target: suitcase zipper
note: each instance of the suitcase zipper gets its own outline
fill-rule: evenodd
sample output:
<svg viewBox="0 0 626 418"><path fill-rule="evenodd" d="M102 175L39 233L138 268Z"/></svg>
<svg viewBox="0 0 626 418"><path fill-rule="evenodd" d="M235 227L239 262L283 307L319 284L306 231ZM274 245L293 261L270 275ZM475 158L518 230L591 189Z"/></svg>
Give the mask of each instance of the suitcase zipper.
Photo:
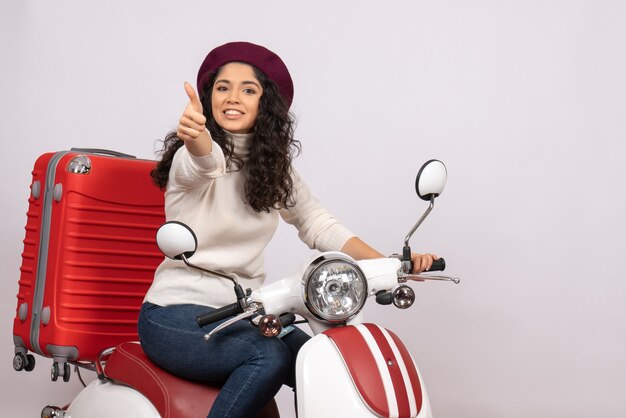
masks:
<svg viewBox="0 0 626 418"><path fill-rule="evenodd" d="M50 234L52 210L52 204L54 199L55 175L59 160L65 155L69 153L68 151L54 153L50 160L46 172L46 179L42 215L42 219L40 235L40 245L39 249L36 275L33 307L31 323L31 344L34 352L46 356L39 344L39 337L43 311L43 299L46 281L46 275Z"/></svg>

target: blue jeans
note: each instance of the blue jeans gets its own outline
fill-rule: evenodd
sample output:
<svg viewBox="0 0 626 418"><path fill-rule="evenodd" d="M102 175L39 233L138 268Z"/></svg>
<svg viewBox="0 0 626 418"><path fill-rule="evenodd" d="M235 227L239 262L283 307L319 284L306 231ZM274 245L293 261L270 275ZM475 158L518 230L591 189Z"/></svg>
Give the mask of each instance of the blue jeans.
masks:
<svg viewBox="0 0 626 418"><path fill-rule="evenodd" d="M298 350L310 337L298 328L281 338L268 338L261 335L258 329L244 319L213 335L209 341L204 341L203 336L223 321L199 328L195 317L212 309L205 306L187 304L164 307L145 302L141 308L138 324L138 332L143 349L148 357L167 371L187 379L223 385L221 390L207 418L221 418L254 417L275 395L283 384L295 387L295 361Z"/></svg>

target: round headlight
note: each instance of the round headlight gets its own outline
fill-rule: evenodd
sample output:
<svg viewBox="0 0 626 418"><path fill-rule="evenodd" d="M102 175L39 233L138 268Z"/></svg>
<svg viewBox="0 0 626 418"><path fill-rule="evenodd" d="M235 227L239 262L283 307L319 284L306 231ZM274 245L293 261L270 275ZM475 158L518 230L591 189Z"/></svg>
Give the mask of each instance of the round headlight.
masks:
<svg viewBox="0 0 626 418"><path fill-rule="evenodd" d="M353 260L333 253L332 257L323 255L310 264L303 277L303 294L306 306L316 317L332 322L342 322L346 321L358 313L363 306L367 297L367 282L365 276Z"/></svg>

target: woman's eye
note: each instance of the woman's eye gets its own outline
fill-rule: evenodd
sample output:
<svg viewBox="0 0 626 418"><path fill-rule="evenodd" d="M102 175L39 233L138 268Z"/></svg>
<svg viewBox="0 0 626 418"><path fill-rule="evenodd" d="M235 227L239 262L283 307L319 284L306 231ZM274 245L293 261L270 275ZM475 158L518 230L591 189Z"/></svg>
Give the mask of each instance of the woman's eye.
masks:
<svg viewBox="0 0 626 418"><path fill-rule="evenodd" d="M256 91L253 89L244 89L243 91L247 94L256 94Z"/></svg>
<svg viewBox="0 0 626 418"><path fill-rule="evenodd" d="M226 88L228 87L222 86L218 86L217 85L216 90L221 92L229 90Z"/></svg>

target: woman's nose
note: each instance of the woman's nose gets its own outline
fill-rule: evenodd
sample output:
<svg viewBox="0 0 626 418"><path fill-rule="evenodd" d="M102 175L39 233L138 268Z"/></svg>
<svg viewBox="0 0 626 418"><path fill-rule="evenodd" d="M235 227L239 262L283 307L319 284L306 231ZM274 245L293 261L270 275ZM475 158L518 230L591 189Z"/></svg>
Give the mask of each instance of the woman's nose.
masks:
<svg viewBox="0 0 626 418"><path fill-rule="evenodd" d="M227 101L230 103L238 103L239 101L239 95L237 91L233 89L233 90L230 91L228 97L227 96Z"/></svg>

